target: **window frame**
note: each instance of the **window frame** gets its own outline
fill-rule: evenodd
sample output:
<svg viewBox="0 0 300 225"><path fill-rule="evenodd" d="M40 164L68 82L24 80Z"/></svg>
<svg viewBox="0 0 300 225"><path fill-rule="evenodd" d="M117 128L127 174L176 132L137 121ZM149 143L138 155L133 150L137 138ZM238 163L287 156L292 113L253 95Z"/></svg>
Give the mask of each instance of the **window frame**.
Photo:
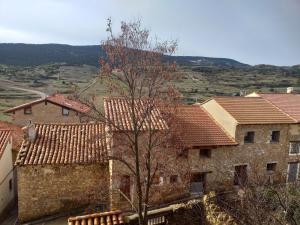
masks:
<svg viewBox="0 0 300 225"><path fill-rule="evenodd" d="M267 163L266 167L266 171L269 172L269 173L274 172L276 171L277 165L279 163L275 162L270 162L268 163ZM273 169L268 169L268 165L275 165L275 168Z"/></svg>
<svg viewBox="0 0 300 225"><path fill-rule="evenodd" d="M26 106L28 107L24 107L24 115L32 115L32 106ZM30 112L27 111L28 109L29 111Z"/></svg>
<svg viewBox="0 0 300 225"><path fill-rule="evenodd" d="M204 149L199 149L199 154L198 152L199 155L200 160L202 158L211 158L212 152L212 150L208 148ZM205 150L206 154L203 154L203 153Z"/></svg>
<svg viewBox="0 0 300 225"><path fill-rule="evenodd" d="M287 172L286 183L290 183L297 182L299 179L299 174L300 166L300 162L288 162L288 167ZM290 164L293 164L291 163L296 163L297 164L297 168L296 179L295 181L289 181L291 182L288 181L289 177L290 168Z"/></svg>
<svg viewBox="0 0 300 225"><path fill-rule="evenodd" d="M270 143L279 143L280 141L280 131L278 130L274 130L273 132L272 130ZM278 140L274 140L273 138L274 136L272 135L276 132L278 132L278 137L277 135Z"/></svg>
<svg viewBox="0 0 300 225"><path fill-rule="evenodd" d="M65 116L69 116L70 112L70 109L66 107L62 107L62 115ZM67 110L67 114L64 113L64 110Z"/></svg>
<svg viewBox="0 0 300 225"><path fill-rule="evenodd" d="M255 139L255 131L247 131L245 135L244 136L244 144L253 144ZM250 133L253 134L252 139L252 141L246 141L246 137L248 137Z"/></svg>
<svg viewBox="0 0 300 225"><path fill-rule="evenodd" d="M295 156L300 155L300 141L290 141L289 144L289 155L291 156ZM298 145L298 153L291 153L291 147L293 143L297 143Z"/></svg>

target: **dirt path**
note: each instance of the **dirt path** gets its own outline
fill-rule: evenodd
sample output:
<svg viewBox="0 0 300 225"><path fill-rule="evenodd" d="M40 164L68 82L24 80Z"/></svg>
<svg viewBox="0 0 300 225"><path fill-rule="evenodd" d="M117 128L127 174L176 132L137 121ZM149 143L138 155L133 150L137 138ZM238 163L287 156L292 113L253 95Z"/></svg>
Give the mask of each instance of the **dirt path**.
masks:
<svg viewBox="0 0 300 225"><path fill-rule="evenodd" d="M0 80L0 86L7 88L18 90L19 90L32 93L39 95L41 98L45 98L47 95L46 93L39 91L35 90L22 87L20 87L20 85L12 81L1 79Z"/></svg>

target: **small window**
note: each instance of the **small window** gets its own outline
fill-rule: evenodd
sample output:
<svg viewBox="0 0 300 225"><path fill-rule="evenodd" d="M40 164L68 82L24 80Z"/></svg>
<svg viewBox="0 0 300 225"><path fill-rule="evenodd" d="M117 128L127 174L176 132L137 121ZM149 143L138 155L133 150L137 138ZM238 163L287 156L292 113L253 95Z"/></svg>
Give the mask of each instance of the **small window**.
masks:
<svg viewBox="0 0 300 225"><path fill-rule="evenodd" d="M170 183L173 184L178 182L178 175L171 175L170 178Z"/></svg>
<svg viewBox="0 0 300 225"><path fill-rule="evenodd" d="M181 157L186 158L188 158L188 149L182 149L179 153L178 155Z"/></svg>
<svg viewBox="0 0 300 225"><path fill-rule="evenodd" d="M296 182L298 180L299 170L299 163L297 162L291 162L289 163L288 164L288 171L287 182Z"/></svg>
<svg viewBox="0 0 300 225"><path fill-rule="evenodd" d="M67 116L69 115L69 109L67 108L62 108L62 115Z"/></svg>
<svg viewBox="0 0 300 225"><path fill-rule="evenodd" d="M210 158L211 156L211 149L200 149L199 152L199 157L202 158Z"/></svg>
<svg viewBox="0 0 300 225"><path fill-rule="evenodd" d="M273 171L273 173L276 169L277 163L268 163L267 166L267 171Z"/></svg>
<svg viewBox="0 0 300 225"><path fill-rule="evenodd" d="M289 150L289 154L293 155L294 154L300 154L300 142L290 142Z"/></svg>
<svg viewBox="0 0 300 225"><path fill-rule="evenodd" d="M271 142L279 142L280 138L280 131L272 131L271 138Z"/></svg>
<svg viewBox="0 0 300 225"><path fill-rule="evenodd" d="M234 185L246 186L244 185L246 185L248 180L247 169L247 165L242 165L238 166L235 166L234 179Z"/></svg>
<svg viewBox="0 0 300 225"><path fill-rule="evenodd" d="M255 133L256 132L251 131L247 132L244 138L244 143L254 143L254 139Z"/></svg>
<svg viewBox="0 0 300 225"><path fill-rule="evenodd" d="M31 114L32 114L32 109L30 105L29 107L25 107L24 110L24 114L28 115Z"/></svg>
<svg viewBox="0 0 300 225"><path fill-rule="evenodd" d="M12 179L10 179L9 182L9 190L12 191Z"/></svg>

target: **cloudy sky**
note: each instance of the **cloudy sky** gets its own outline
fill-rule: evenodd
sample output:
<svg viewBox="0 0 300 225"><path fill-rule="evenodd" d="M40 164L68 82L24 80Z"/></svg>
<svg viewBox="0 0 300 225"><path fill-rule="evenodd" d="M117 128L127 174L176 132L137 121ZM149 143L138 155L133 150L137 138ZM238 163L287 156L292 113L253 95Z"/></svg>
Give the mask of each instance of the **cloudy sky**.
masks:
<svg viewBox="0 0 300 225"><path fill-rule="evenodd" d="M145 27L150 29L152 34L162 39L177 39L179 43L178 55L189 55L232 58L250 64L262 64L289 65L300 64L300 0L0 0L0 42L33 43L60 43L76 45L84 45L99 44L106 36L105 27L107 18L111 17L116 28L121 20L128 21L141 18Z"/></svg>

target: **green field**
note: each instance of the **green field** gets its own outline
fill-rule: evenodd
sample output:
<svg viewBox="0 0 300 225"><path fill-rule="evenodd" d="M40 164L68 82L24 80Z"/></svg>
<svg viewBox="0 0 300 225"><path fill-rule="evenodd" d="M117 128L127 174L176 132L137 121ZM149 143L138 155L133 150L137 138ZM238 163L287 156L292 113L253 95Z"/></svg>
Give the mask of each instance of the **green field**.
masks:
<svg viewBox="0 0 300 225"><path fill-rule="evenodd" d="M249 68L240 69L234 68L230 69L226 68L212 67L188 66L180 66L177 73L179 78L174 84L182 94L183 98L183 102L190 104L196 102L200 102L210 97L217 95L238 95L242 90L249 94L254 91L265 92L284 92L288 86L300 87L300 72L299 68L290 69L271 66L257 66ZM0 111L39 98L36 94L9 88L10 85L16 85L19 87L41 91L47 94L59 93L68 94L79 92L97 77L98 70L95 66L81 65L52 64L46 65L27 67L11 66L0 65ZM107 93L102 83L99 80L94 86L84 93L85 97L95 96L99 99ZM0 116L0 120L7 120L10 118L2 113ZM2 81L7 80L13 83L8 84Z"/></svg>

